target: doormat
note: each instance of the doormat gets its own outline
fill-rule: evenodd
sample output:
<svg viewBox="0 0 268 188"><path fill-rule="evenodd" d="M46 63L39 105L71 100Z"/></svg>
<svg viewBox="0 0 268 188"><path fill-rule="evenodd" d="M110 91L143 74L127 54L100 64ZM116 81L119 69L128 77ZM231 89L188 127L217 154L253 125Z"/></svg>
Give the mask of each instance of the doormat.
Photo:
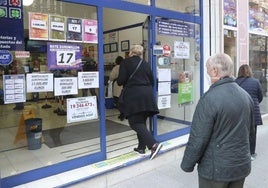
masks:
<svg viewBox="0 0 268 188"><path fill-rule="evenodd" d="M65 145L79 142L96 138L100 137L99 122L89 122L91 123L87 123L65 127L58 128L41 131L44 139L44 143L50 148L52 148ZM118 123L113 121L107 120L106 121L106 135L110 135L127 131L131 130L129 126Z"/></svg>

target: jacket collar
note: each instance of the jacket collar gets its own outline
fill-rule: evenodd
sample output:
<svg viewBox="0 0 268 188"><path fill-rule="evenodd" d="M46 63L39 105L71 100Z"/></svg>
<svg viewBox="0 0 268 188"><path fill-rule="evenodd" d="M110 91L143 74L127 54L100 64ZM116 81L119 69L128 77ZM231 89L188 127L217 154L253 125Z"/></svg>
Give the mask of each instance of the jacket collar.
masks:
<svg viewBox="0 0 268 188"><path fill-rule="evenodd" d="M224 77L222 78L214 83L214 84L211 85L210 88L213 88L226 83L230 83L234 82L234 79L231 77Z"/></svg>

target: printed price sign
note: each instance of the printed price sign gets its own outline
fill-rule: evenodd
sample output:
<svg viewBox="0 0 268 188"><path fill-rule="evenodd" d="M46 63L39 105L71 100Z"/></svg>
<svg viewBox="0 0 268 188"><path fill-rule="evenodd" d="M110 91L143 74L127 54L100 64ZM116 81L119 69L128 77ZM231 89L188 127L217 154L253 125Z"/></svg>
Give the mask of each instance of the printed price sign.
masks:
<svg viewBox="0 0 268 188"><path fill-rule="evenodd" d="M63 65L70 66L71 62L75 62L75 52L73 51L57 51L56 53L57 65L61 65L59 66Z"/></svg>
<svg viewBox="0 0 268 188"><path fill-rule="evenodd" d="M70 123L84 121L98 118L97 107L97 103L96 96L91 96L87 97L73 98L67 99L67 123Z"/></svg>

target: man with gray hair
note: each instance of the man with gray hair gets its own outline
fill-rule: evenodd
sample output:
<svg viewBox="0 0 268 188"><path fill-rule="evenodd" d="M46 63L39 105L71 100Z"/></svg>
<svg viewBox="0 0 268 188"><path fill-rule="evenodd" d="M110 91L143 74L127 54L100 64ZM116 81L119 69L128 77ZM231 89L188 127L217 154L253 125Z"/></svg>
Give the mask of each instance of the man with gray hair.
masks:
<svg viewBox="0 0 268 188"><path fill-rule="evenodd" d="M193 118L189 138L180 167L186 172L192 172L196 164L198 164L199 188L243 188L245 178L249 175L251 170L250 147L250 141L254 133L253 110L253 102L250 96L241 88L235 83L232 77L233 67L233 63L230 56L221 52L210 57L206 62L207 74L209 75L212 84L209 89L200 99L196 107Z"/></svg>

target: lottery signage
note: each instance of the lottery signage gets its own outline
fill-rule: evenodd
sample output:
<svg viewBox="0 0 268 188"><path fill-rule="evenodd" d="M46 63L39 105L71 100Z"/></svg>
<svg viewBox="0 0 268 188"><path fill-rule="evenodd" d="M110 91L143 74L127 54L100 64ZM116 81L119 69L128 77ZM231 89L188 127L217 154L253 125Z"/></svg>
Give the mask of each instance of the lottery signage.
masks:
<svg viewBox="0 0 268 188"><path fill-rule="evenodd" d="M74 70L81 69L82 65L81 56L82 46L77 44L68 44L52 43L48 43L47 46L47 54L48 70Z"/></svg>
<svg viewBox="0 0 268 188"><path fill-rule="evenodd" d="M13 1L9 0L10 1L4 0L0 0L0 23L1 27L0 32L0 49L3 50L15 51L18 50L24 50L24 37L23 18L23 10L22 1L20 0Z"/></svg>
<svg viewBox="0 0 268 188"><path fill-rule="evenodd" d="M71 98L67 99L67 123L70 123L84 121L98 118L97 107L97 103L96 96L88 96L90 97Z"/></svg>

